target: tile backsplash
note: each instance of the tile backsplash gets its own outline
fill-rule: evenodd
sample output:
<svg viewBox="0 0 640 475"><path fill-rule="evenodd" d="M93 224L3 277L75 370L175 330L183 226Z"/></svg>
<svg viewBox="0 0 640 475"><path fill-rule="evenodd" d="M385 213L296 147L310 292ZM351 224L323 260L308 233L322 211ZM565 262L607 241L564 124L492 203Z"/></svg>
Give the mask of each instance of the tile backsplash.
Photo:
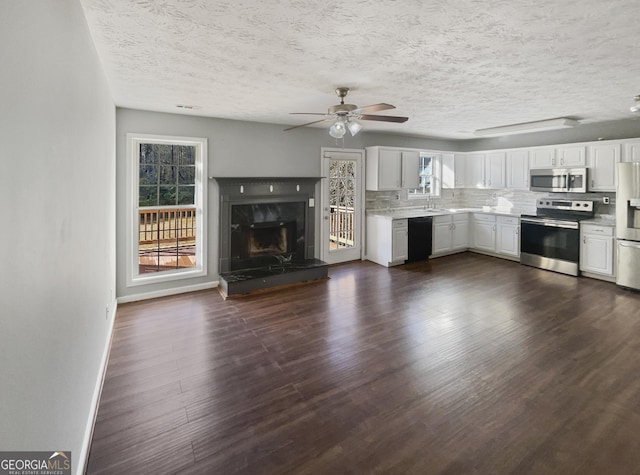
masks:
<svg viewBox="0 0 640 475"><path fill-rule="evenodd" d="M484 206L498 207L515 213L528 214L535 214L536 208L536 201L540 198L551 196L547 193L532 192L525 190L499 189L495 190L468 189L443 189L440 197L426 198L408 198L407 190L389 191L366 191L365 200L365 210L382 210L425 207L448 208L480 208ZM554 198L593 200L595 204L595 215L615 215L615 192L604 193L569 194L563 193L553 193ZM609 197L611 201L609 205L605 205L602 201L605 196Z"/></svg>

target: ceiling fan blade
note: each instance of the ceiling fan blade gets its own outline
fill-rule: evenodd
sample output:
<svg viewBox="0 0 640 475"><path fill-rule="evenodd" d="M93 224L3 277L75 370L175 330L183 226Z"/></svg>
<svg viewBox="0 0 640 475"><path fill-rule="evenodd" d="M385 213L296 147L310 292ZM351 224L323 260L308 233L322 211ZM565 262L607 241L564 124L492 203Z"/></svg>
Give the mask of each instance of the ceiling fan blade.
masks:
<svg viewBox="0 0 640 475"><path fill-rule="evenodd" d="M391 122L402 123L407 121L408 117L393 116L375 115L360 115L358 119L365 120L382 121L387 122Z"/></svg>
<svg viewBox="0 0 640 475"><path fill-rule="evenodd" d="M395 109L395 106L385 103L380 103L366 106L358 108L351 112L358 114L381 111L386 110Z"/></svg>
<svg viewBox="0 0 640 475"><path fill-rule="evenodd" d="M325 118L320 120L314 121L307 123L295 126L290 127L286 129L283 130L286 131L287 131L302 127L322 122L329 120Z"/></svg>

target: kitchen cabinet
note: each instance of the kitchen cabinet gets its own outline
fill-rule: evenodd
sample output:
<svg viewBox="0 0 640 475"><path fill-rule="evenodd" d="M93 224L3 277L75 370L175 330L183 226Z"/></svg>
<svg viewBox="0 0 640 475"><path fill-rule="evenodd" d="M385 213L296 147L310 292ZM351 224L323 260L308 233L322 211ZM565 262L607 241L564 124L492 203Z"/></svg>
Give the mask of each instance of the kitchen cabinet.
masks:
<svg viewBox="0 0 640 475"><path fill-rule="evenodd" d="M562 147L558 147L556 151L556 163L561 167L582 167L586 166L586 161L585 146L564 146Z"/></svg>
<svg viewBox="0 0 640 475"><path fill-rule="evenodd" d="M441 163L442 185L442 189L451 189L455 188L455 155L451 153L445 153L441 155Z"/></svg>
<svg viewBox="0 0 640 475"><path fill-rule="evenodd" d="M465 163L466 158L464 154L453 154L445 153L441 155L442 185L442 189L466 188L466 184L465 179L466 175L465 170Z"/></svg>
<svg viewBox="0 0 640 475"><path fill-rule="evenodd" d="M473 188L488 188L499 189L506 188L505 171L505 152L491 152L486 154L474 153L468 154L465 159L465 175L466 187Z"/></svg>
<svg viewBox="0 0 640 475"><path fill-rule="evenodd" d="M496 250L496 216L494 215L474 213L472 220L473 248L476 249L494 253Z"/></svg>
<svg viewBox="0 0 640 475"><path fill-rule="evenodd" d="M469 232L469 213L456 213L451 215L434 216L433 221L433 256L443 255L466 250L468 248Z"/></svg>
<svg viewBox="0 0 640 475"><path fill-rule="evenodd" d="M591 145L588 150L589 184L589 191L610 191L615 192L617 184L616 173L616 165L620 160L620 145L616 143L609 144L604 143Z"/></svg>
<svg viewBox="0 0 640 475"><path fill-rule="evenodd" d="M624 144L624 151L623 162L636 162L640 161L640 141L631 141Z"/></svg>
<svg viewBox="0 0 640 475"><path fill-rule="evenodd" d="M402 264L408 257L408 219L390 219L386 217L372 215L367 217L366 222L366 258L374 262L387 267Z"/></svg>
<svg viewBox="0 0 640 475"><path fill-rule="evenodd" d="M393 220L392 249L391 261L400 263L405 261L408 257L408 222L405 218L401 220Z"/></svg>
<svg viewBox="0 0 640 475"><path fill-rule="evenodd" d="M465 175L466 186L470 188L485 188L485 154L471 153L466 156L465 163Z"/></svg>
<svg viewBox="0 0 640 475"><path fill-rule="evenodd" d="M420 151L411 149L395 149L375 146L366 148L366 190L377 191L399 190L404 188L413 189L418 188L419 184L419 161Z"/></svg>
<svg viewBox="0 0 640 475"><path fill-rule="evenodd" d="M454 154L454 180L455 188L465 188L466 184L466 156L463 154Z"/></svg>
<svg viewBox="0 0 640 475"><path fill-rule="evenodd" d="M502 216L497 216L496 253L502 254L516 258L519 258L520 252L520 221L518 217Z"/></svg>
<svg viewBox="0 0 640 475"><path fill-rule="evenodd" d="M519 150L506 151L506 187L509 189L529 190L529 152L525 149L521 149Z"/></svg>
<svg viewBox="0 0 640 475"><path fill-rule="evenodd" d="M492 152L485 155L485 162L484 185L485 188L502 189L506 187L505 172L505 162L506 152Z"/></svg>
<svg viewBox="0 0 640 475"><path fill-rule="evenodd" d="M552 168L556 165L555 152L555 148L549 147L543 148L534 148L529 151L530 161L530 169Z"/></svg>
<svg viewBox="0 0 640 475"><path fill-rule="evenodd" d="M586 275L611 281L615 280L614 271L614 254L615 250L614 227L610 226L587 223L581 223L581 227L580 270Z"/></svg>

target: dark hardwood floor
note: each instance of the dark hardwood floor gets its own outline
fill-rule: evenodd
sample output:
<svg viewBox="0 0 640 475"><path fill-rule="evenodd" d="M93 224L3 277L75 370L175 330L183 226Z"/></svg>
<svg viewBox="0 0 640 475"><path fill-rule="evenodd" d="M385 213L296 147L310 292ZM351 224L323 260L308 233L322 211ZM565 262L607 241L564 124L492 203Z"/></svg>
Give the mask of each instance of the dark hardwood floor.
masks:
<svg viewBox="0 0 640 475"><path fill-rule="evenodd" d="M89 474L369 474L640 474L640 295L605 282L562 275L480 255L467 253L389 269L364 261L330 267L330 280L224 302L216 291L206 291L119 306L113 342L88 465Z"/></svg>

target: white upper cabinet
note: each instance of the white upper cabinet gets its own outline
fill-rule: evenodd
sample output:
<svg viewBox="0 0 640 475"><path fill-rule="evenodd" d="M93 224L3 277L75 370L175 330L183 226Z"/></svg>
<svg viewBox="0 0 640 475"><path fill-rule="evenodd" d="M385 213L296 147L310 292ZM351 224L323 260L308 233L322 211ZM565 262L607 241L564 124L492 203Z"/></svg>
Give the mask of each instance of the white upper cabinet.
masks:
<svg viewBox="0 0 640 475"><path fill-rule="evenodd" d="M455 155L452 153L443 153L441 159L442 189L450 189L455 188Z"/></svg>
<svg viewBox="0 0 640 475"><path fill-rule="evenodd" d="M466 186L472 188L485 188L485 154L471 153L466 156L465 176Z"/></svg>
<svg viewBox="0 0 640 475"><path fill-rule="evenodd" d="M624 144L624 155L622 161L627 162L636 162L640 161L640 141L632 141Z"/></svg>
<svg viewBox="0 0 640 475"><path fill-rule="evenodd" d="M413 150L409 151L401 151L401 164L402 174L401 187L405 189L415 189L419 187L420 152L417 150Z"/></svg>
<svg viewBox="0 0 640 475"><path fill-rule="evenodd" d="M366 189L376 191L393 190L397 190L401 188L401 172L402 158L401 151L397 150L380 148L381 147L368 147L366 150Z"/></svg>
<svg viewBox="0 0 640 475"><path fill-rule="evenodd" d="M463 154L454 154L454 188L464 188L466 185L466 161L467 157Z"/></svg>
<svg viewBox="0 0 640 475"><path fill-rule="evenodd" d="M525 149L520 149L506 152L506 184L507 188L512 189L529 190L529 152Z"/></svg>
<svg viewBox="0 0 640 475"><path fill-rule="evenodd" d="M530 169L551 168L556 166L555 152L555 148L549 147L544 148L535 148L530 150Z"/></svg>
<svg viewBox="0 0 640 475"><path fill-rule="evenodd" d="M419 150L383 148L383 147L366 147L366 189L376 191L395 190L399 190L403 188L418 188L419 184L419 160L420 154Z"/></svg>
<svg viewBox="0 0 640 475"><path fill-rule="evenodd" d="M506 187L505 172L505 152L492 152L485 155L485 176L484 185L486 188L501 189Z"/></svg>
<svg viewBox="0 0 640 475"><path fill-rule="evenodd" d="M616 173L616 165L620 160L620 145L616 143L610 144L606 143L596 144L590 146L588 152L589 182L589 191L616 191L617 180Z"/></svg>
<svg viewBox="0 0 640 475"><path fill-rule="evenodd" d="M558 147L556 153L556 166L563 167L582 167L586 166L586 161L585 146L564 146L562 147Z"/></svg>

